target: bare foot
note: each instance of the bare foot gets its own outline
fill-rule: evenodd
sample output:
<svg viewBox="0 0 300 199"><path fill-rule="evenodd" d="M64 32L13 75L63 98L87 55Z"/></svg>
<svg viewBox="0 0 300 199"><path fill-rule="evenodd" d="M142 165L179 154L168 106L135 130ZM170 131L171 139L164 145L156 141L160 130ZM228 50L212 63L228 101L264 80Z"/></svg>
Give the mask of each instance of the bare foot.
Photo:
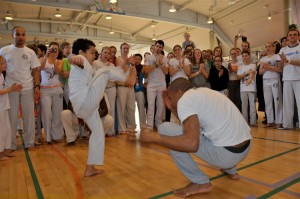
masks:
<svg viewBox="0 0 300 199"><path fill-rule="evenodd" d="M97 169L92 165L88 165L87 164L86 169L84 173L84 177L89 177L95 175L101 174L105 172L105 171L101 169Z"/></svg>
<svg viewBox="0 0 300 199"><path fill-rule="evenodd" d="M4 155L3 153L4 152L0 153L0 161L4 161L12 159L11 158Z"/></svg>
<svg viewBox="0 0 300 199"><path fill-rule="evenodd" d="M230 179L235 180L239 180L240 178L239 174L238 173L234 174L230 174L225 171L224 169L220 169L221 172L227 175Z"/></svg>
<svg viewBox="0 0 300 199"><path fill-rule="evenodd" d="M182 188L175 190L173 190L173 193L178 197L185 197L196 194L204 193L208 193L212 190L212 186L211 183L201 184L191 183L186 186Z"/></svg>
<svg viewBox="0 0 300 199"><path fill-rule="evenodd" d="M15 157L14 153L13 155L13 150L11 149L4 149L3 154L4 156L9 157Z"/></svg>

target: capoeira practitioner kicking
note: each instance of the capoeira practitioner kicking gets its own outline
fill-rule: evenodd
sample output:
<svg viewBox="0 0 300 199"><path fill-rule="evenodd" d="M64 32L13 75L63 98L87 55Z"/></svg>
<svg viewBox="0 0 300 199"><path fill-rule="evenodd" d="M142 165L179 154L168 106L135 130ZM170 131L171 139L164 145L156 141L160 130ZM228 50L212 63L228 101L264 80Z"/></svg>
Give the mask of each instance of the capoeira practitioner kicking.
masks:
<svg viewBox="0 0 300 199"><path fill-rule="evenodd" d="M92 66L95 56L95 45L92 41L85 39L78 39L73 43L72 52L75 56L68 59L71 64L71 70L69 78L70 98L75 113L78 117L83 119L89 127L91 131L91 135L89 141L88 159L86 169L84 173L85 177L103 173L104 170L95 168L95 165L103 165L105 137L101 121L98 110L100 101L103 97L106 85L108 80L113 81L122 81L135 82L135 76L136 74L135 67L130 68L130 74L127 80L123 72L116 67L114 68L102 68L97 70L97 72L93 70ZM122 67L128 67L127 63L124 62ZM132 60L127 60L128 62Z"/></svg>

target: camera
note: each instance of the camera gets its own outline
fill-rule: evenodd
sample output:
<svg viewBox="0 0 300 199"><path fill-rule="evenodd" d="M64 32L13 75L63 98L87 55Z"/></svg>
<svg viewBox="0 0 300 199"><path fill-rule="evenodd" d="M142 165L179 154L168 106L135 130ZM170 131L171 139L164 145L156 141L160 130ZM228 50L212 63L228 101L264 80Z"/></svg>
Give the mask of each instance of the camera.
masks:
<svg viewBox="0 0 300 199"><path fill-rule="evenodd" d="M52 53L56 53L57 51L57 49L55 48L53 48L49 51Z"/></svg>

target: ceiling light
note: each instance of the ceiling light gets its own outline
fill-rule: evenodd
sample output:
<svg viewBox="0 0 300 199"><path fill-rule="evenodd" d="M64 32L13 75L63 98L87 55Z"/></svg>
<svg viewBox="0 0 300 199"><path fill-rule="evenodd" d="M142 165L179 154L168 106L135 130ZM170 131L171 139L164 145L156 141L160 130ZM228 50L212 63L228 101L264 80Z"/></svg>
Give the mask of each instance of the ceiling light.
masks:
<svg viewBox="0 0 300 199"><path fill-rule="evenodd" d="M270 14L269 12L268 17L267 19L269 20L273 19L272 18Z"/></svg>
<svg viewBox="0 0 300 199"><path fill-rule="evenodd" d="M111 4L117 3L117 0L109 0L109 3L113 3Z"/></svg>
<svg viewBox="0 0 300 199"><path fill-rule="evenodd" d="M108 20L112 19L112 16L110 15L106 15L105 19L106 18Z"/></svg>
<svg viewBox="0 0 300 199"><path fill-rule="evenodd" d="M174 2L173 3L170 7L169 12L173 12L172 13L177 11L175 7Z"/></svg>
<svg viewBox="0 0 300 199"><path fill-rule="evenodd" d="M59 9L56 9L57 13L56 11L55 17L59 18L62 17L62 16L59 11Z"/></svg>
<svg viewBox="0 0 300 199"><path fill-rule="evenodd" d="M98 45L103 45L103 42L99 42Z"/></svg>
<svg viewBox="0 0 300 199"><path fill-rule="evenodd" d="M152 24L150 26L151 28L155 28L157 23L156 21L152 21Z"/></svg>
<svg viewBox="0 0 300 199"><path fill-rule="evenodd" d="M7 13L5 17L6 20L13 20L13 18L9 11L7 11Z"/></svg>
<svg viewBox="0 0 300 199"><path fill-rule="evenodd" d="M111 34L114 34L114 31L111 29L109 33L109 34L113 35Z"/></svg>
<svg viewBox="0 0 300 199"><path fill-rule="evenodd" d="M212 18L210 17L209 16L207 23L208 24L213 24L214 23Z"/></svg>

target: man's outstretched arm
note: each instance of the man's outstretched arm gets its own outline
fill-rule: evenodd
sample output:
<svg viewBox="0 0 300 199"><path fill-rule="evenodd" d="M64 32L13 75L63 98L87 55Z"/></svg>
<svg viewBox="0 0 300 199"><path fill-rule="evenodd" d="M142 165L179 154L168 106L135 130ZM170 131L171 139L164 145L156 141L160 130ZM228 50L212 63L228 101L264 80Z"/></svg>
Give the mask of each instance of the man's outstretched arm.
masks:
<svg viewBox="0 0 300 199"><path fill-rule="evenodd" d="M164 146L172 150L184 152L197 152L199 148L199 147L200 126L197 114L189 116L186 120L184 120L182 124L183 128L183 134L178 136L168 136L162 135L155 133L151 133L143 131L141 133L140 140L141 142L145 142L154 143L159 145Z"/></svg>

